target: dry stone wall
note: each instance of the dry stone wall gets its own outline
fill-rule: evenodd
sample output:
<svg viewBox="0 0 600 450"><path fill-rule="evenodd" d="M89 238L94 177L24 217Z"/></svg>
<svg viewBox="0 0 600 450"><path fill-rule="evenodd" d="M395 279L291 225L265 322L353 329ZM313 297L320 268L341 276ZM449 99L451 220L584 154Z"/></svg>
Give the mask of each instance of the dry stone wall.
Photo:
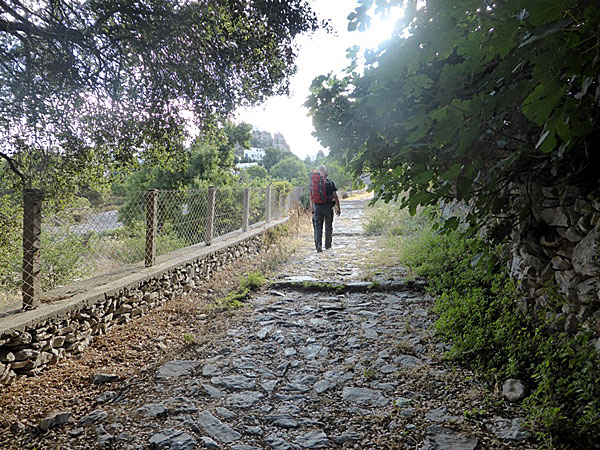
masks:
<svg viewBox="0 0 600 450"><path fill-rule="evenodd" d="M570 186L565 189L540 186L522 186L519 193L520 197L529 199L532 212L531 220L522 223L513 230L511 274L520 280L524 295L521 307L526 310L535 312L551 319L555 330L563 330L573 334L587 329L600 337L600 188L587 193L578 187ZM553 287L561 295L553 295Z"/></svg>
<svg viewBox="0 0 600 450"><path fill-rule="evenodd" d="M200 283L210 278L213 273L239 257L257 255L267 245L263 235L259 234L205 255L185 264L144 280L134 285L127 285L110 294L104 294L89 298L84 298L74 307L65 308L60 312L1 333L0 338L0 385L10 384L16 377L36 375L50 365L56 364L60 360L67 357L81 354L90 343L94 336L106 333L113 326L126 323L146 313L153 308L175 297L186 295Z"/></svg>

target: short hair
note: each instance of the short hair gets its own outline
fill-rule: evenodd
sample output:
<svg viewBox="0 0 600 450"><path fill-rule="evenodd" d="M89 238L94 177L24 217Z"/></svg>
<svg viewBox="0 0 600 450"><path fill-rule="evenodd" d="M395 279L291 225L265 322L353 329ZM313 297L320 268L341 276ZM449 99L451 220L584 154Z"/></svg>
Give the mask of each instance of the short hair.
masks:
<svg viewBox="0 0 600 450"><path fill-rule="evenodd" d="M320 165L318 168L318 171L321 172L328 173L326 167L324 165Z"/></svg>

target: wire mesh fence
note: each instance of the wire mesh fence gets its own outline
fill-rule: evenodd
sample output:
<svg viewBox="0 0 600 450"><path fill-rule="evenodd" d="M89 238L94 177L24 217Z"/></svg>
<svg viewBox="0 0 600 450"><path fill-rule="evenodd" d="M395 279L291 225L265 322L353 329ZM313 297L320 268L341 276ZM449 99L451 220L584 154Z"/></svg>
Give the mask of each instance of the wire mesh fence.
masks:
<svg viewBox="0 0 600 450"><path fill-rule="evenodd" d="M207 211L207 205L208 191L201 189L178 191L166 190L158 192L156 233L157 237L156 246L156 255L160 256L182 248L206 241L207 225L208 220Z"/></svg>
<svg viewBox="0 0 600 450"><path fill-rule="evenodd" d="M23 226L23 204L20 199L16 201L12 196L4 195L0 197L0 287L0 310L16 307L20 309L22 298L21 294L22 282L23 242L22 224Z"/></svg>
<svg viewBox="0 0 600 450"><path fill-rule="evenodd" d="M244 187L226 187L215 189L201 189L180 191L170 190L134 192L122 197L113 197L110 203L92 206L86 199L68 208L54 209L42 204L41 195L19 201L12 197L0 197L0 311L8 305L23 301L50 290L93 277L115 273L142 263L152 266L155 257L210 240L242 229L244 213ZM247 208L248 226L255 226L266 219L266 188L250 189ZM272 188L269 205L271 221L284 215L292 204L295 190L284 197Z"/></svg>
<svg viewBox="0 0 600 450"><path fill-rule="evenodd" d="M229 187L216 189L215 198L214 237L225 235L233 231L241 229L242 225L242 212L244 188L234 188Z"/></svg>
<svg viewBox="0 0 600 450"><path fill-rule="evenodd" d="M42 216L41 237L41 288L43 292L95 275L100 275L117 271L130 264L143 260L144 255L145 229L144 215L145 211L145 192L135 192L122 199L113 199L115 203L103 205L93 208L88 205L73 207L55 211L45 211Z"/></svg>
<svg viewBox="0 0 600 450"><path fill-rule="evenodd" d="M254 189L250 191L249 206L249 224L253 225L265 220L265 199L266 189Z"/></svg>

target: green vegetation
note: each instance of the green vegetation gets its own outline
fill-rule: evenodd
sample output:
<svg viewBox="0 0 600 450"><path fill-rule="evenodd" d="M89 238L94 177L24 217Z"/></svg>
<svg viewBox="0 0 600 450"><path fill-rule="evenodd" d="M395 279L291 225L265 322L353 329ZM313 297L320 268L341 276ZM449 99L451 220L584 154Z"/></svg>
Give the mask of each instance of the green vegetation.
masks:
<svg viewBox="0 0 600 450"><path fill-rule="evenodd" d="M263 287L267 282L267 280L263 274L259 272L247 272L242 278L240 282L240 288L243 290L247 289L251 291L256 291Z"/></svg>
<svg viewBox="0 0 600 450"><path fill-rule="evenodd" d="M423 220L425 225L407 235L387 235L386 244L392 248L397 256L397 262L405 265L417 275L428 280L430 292L436 296L435 312L439 315L435 326L439 334L453 344L448 357L465 363L494 384L509 378L520 378L529 386L529 395L523 403L542 443L550 449L566 445L578 448L592 448L596 436L600 435L600 356L590 341L591 333L584 332L574 337L552 328L552 317L537 317L525 314L517 307L520 298L515 281L510 278L500 247L491 248L479 238L464 230L456 230L444 234L434 230L435 222ZM394 215L397 211L401 222L403 214L393 204L385 214Z"/></svg>
<svg viewBox="0 0 600 450"><path fill-rule="evenodd" d="M369 27L369 9L375 5L376 13L383 13L391 6L403 3L406 7L403 19L397 24L395 36L375 50L350 49L346 76L327 75L316 78L311 87L312 94L306 104L310 109L318 139L344 164L351 166L355 174L370 173L376 198L387 200L397 199L414 214L418 207L460 200L472 206L465 220L471 225L494 224L489 236L499 241L530 212L531 201L526 194L516 195L513 185L539 181L562 188L568 183L580 185L584 191L596 188L600 153L596 151L600 114L598 88L598 32L600 13L596 0L566 0L551 2L528 0L485 2L478 0L428 1L422 6L416 0L364 0L349 17L351 30ZM458 224L457 218L447 218L446 227L453 230ZM365 70L359 70L359 59L365 57Z"/></svg>
<svg viewBox="0 0 600 450"><path fill-rule="evenodd" d="M0 170L10 172L13 185L41 189L58 194L67 186L77 188L93 180L99 181L122 172L126 166L135 168L140 161L157 164L181 162L182 143L188 138L182 112L191 112L193 121L205 139L210 139L238 106L260 103L270 96L287 93L290 75L295 72L294 37L319 29L318 19L304 0L295 0L275 5L269 2L235 0L226 2L186 2L161 0L140 3L99 1L75 2L64 0L37 2L34 8L17 0L8 0L0 5L2 20L0 27L0 77L4 88L0 93L0 136L3 143Z"/></svg>
<svg viewBox="0 0 600 450"><path fill-rule="evenodd" d="M241 277L239 287L234 291L230 293L225 297L220 300L221 305L226 308L239 308L245 306L245 301L251 296L252 292L255 292L265 285L267 281L263 274L259 272L250 272Z"/></svg>

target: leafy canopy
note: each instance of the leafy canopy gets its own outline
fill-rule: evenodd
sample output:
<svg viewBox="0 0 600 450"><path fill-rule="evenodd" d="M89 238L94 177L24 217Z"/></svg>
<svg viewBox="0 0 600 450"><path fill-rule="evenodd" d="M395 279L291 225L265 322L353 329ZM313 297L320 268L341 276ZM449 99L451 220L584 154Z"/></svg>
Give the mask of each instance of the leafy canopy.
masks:
<svg viewBox="0 0 600 450"><path fill-rule="evenodd" d="M181 112L188 111L202 131L209 134L218 117L227 117L237 106L257 103L271 95L287 92L289 75L295 72L294 60L296 52L292 39L299 34L316 29L318 24L305 0L226 0L195 2L171 0L153 0L142 2L111 0L22 2L18 0L0 1L0 155L7 162L0 168L20 175L25 186L46 187L62 176L86 175L100 177L110 168L180 151L184 126Z"/></svg>
<svg viewBox="0 0 600 450"><path fill-rule="evenodd" d="M339 159L350 164L356 173L371 172L376 198L387 201L398 199L414 213L418 206L460 200L472 206L467 219L473 226L494 220L506 227L498 227L496 237L502 237L514 221L528 214L528 204L517 203L512 186L541 181L560 186L570 182L591 188L597 184L600 83L598 76L600 11L595 0L567 0L552 2L529 0L505 0L494 2L475 0L442 1L428 0L423 8L418 1L377 0L377 11L385 13L391 5L405 4L405 18L397 25L395 36L375 51L365 51L366 65L363 73L357 70L356 51L345 76L321 76L315 79L307 102L319 140ZM350 29L367 27L372 0L363 0L358 8L348 16ZM453 218L446 224L451 228L458 224Z"/></svg>

